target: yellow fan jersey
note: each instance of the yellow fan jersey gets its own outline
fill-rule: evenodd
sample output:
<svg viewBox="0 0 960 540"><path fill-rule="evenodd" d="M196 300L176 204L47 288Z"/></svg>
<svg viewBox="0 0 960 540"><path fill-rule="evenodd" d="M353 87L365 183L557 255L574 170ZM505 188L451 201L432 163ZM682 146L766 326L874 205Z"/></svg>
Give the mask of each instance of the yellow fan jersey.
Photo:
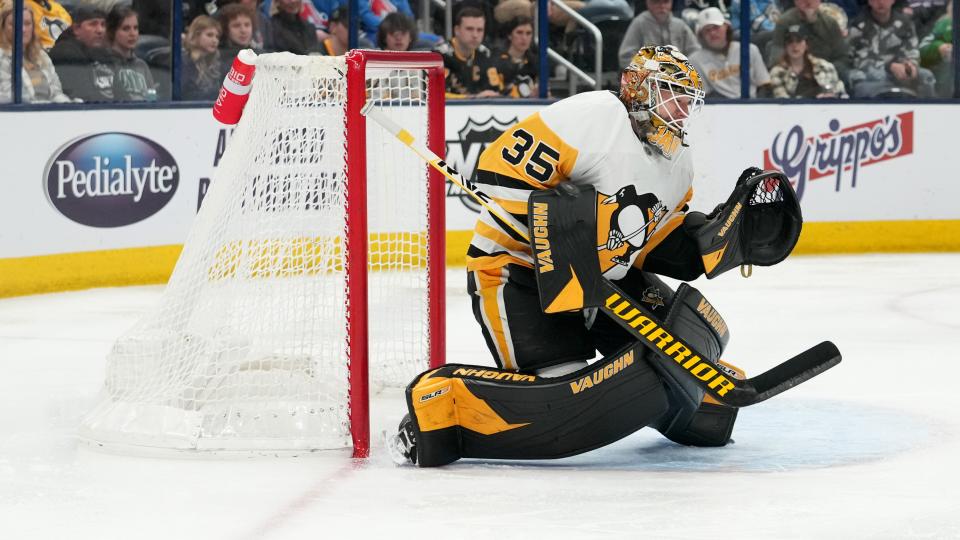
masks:
<svg viewBox="0 0 960 540"><path fill-rule="evenodd" d="M59 36L71 26L72 19L68 11L59 3L49 0L28 0L25 4L33 13L35 31L42 47L46 50L52 48Z"/></svg>
<svg viewBox="0 0 960 540"><path fill-rule="evenodd" d="M598 221L597 248L605 278L618 279L625 275L631 264L641 266L645 255L682 222L681 210L692 195L693 172L690 152L683 152L670 160L637 138L625 107L613 92L597 91L579 94L556 102L516 124L485 149L478 162L477 182L483 190L522 223L526 224L527 201L531 190L552 188L565 181L594 186L598 193ZM512 263L532 268L533 260L529 243L484 209L477 221L467 258L468 270L493 269Z"/></svg>

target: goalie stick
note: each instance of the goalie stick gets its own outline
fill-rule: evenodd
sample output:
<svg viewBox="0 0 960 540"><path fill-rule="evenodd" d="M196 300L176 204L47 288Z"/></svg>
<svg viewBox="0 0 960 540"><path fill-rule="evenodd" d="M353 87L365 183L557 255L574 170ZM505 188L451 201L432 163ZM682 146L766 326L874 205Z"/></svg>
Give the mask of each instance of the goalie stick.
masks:
<svg viewBox="0 0 960 540"><path fill-rule="evenodd" d="M605 299L598 307L624 328L631 333L663 362L680 364L695 383L719 402L731 407L745 407L766 400L818 375L841 362L840 352L832 342L825 341L752 378L740 379L725 376L725 369L702 354L668 331L657 318L605 278L600 276L596 291ZM492 214L530 242L529 231L491 197L484 193L473 183L463 178L461 174L400 126L374 107L372 102L362 107L361 114L373 120L420 156L423 160L472 197ZM611 308L622 301L630 303L630 313L638 314L627 321ZM675 347L666 347L667 343L680 344ZM666 350L673 350L674 354L668 354Z"/></svg>

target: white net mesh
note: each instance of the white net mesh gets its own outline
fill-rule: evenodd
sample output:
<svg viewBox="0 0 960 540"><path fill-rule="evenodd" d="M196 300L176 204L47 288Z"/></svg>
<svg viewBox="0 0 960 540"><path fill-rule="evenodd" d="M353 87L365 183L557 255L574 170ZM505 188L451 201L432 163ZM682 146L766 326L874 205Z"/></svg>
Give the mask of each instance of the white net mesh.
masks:
<svg viewBox="0 0 960 540"><path fill-rule="evenodd" d="M350 203L345 174L346 72L344 58L300 57L283 53L259 56L253 91L158 307L116 342L108 358L105 385L99 404L84 420L80 436L100 444L191 450L293 450L344 447L350 444L350 394L347 304L347 208ZM417 157L373 122L367 124L370 376L373 386L403 386L428 365L429 319L427 258L428 228L427 168ZM366 83L369 97L417 137L427 137L426 75L423 70L370 70Z"/></svg>

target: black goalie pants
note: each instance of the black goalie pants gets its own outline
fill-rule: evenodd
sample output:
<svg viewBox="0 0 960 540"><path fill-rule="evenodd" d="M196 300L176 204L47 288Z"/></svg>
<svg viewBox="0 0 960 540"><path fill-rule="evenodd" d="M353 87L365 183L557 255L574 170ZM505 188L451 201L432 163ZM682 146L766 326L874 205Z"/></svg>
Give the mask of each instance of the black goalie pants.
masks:
<svg viewBox="0 0 960 540"><path fill-rule="evenodd" d="M468 290L471 296L474 315L481 327L486 343L498 366L505 369L527 372L567 362L593 359L598 351L604 356L613 353L634 339L607 316L592 309L581 312L546 314L541 309L534 270L511 264L501 268L468 272ZM632 268L624 278L614 282L633 298L640 301L658 317L663 318L674 291L654 275Z"/></svg>

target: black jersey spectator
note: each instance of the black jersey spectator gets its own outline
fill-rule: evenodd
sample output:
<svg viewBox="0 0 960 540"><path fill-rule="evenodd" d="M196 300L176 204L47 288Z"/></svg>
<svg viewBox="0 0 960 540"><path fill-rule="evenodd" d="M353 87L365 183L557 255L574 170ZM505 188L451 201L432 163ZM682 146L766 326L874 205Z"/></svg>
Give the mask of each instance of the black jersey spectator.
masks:
<svg viewBox="0 0 960 540"><path fill-rule="evenodd" d="M149 67L144 60L136 56L135 49L139 39L139 31L138 14L133 9L119 4L108 15L106 21L106 31L115 63L115 70L114 86L117 100L134 101L155 101L157 97L156 85Z"/></svg>
<svg viewBox="0 0 960 540"><path fill-rule="evenodd" d="M415 22L409 17L399 11L395 11L386 15L379 26L377 34L377 47L383 50L402 51L407 51L411 49L417 41L418 33Z"/></svg>
<svg viewBox="0 0 960 540"><path fill-rule="evenodd" d="M43 49L39 37L35 31L33 12L25 6L23 12L23 51L22 86L21 98L24 103L56 103L71 102L70 98L63 93L59 79L52 63L47 54ZM0 103L8 103L12 101L13 94L12 75L14 31L13 4L7 3L0 10Z"/></svg>
<svg viewBox="0 0 960 540"><path fill-rule="evenodd" d="M82 5L75 9L72 26L60 36L50 52L50 57L54 64L65 93L72 98L77 98L87 102L105 102L114 101L114 61L110 52L106 47L106 14L100 10L86 5Z"/></svg>
<svg viewBox="0 0 960 540"><path fill-rule="evenodd" d="M506 46L493 54L494 66L501 82L501 94L512 97L535 97L537 93L538 64L536 55L531 48L533 36L533 22L530 16L522 16L514 19L506 27Z"/></svg>
<svg viewBox="0 0 960 540"><path fill-rule="evenodd" d="M271 18L271 25L274 44L274 49L278 51L284 51L302 55L320 52L320 44L318 40L316 28L310 23L301 19L300 14L303 7L303 0L274 0L272 7L276 11Z"/></svg>
<svg viewBox="0 0 960 540"><path fill-rule="evenodd" d="M863 11L850 27L849 41L853 57L853 67L849 76L852 93L855 97L869 98L881 95L894 95L902 93L927 97L933 96L934 75L928 70L920 67L919 41L911 21L907 16L892 9L894 0L868 0L869 9Z"/></svg>
<svg viewBox="0 0 960 540"><path fill-rule="evenodd" d="M184 100L214 100L218 94L224 74L223 66L219 52L219 45L221 29L220 24L211 17L200 15L193 20L187 30L184 42L185 50L183 56L182 81L182 95Z"/></svg>
<svg viewBox="0 0 960 540"><path fill-rule="evenodd" d="M499 95L500 82L496 70L492 64L490 51L482 44L485 30L485 16L482 10L471 7L465 7L460 9L455 18L453 30L454 36L449 43L442 43L435 50L443 56L446 79L446 90L449 97L494 97Z"/></svg>

